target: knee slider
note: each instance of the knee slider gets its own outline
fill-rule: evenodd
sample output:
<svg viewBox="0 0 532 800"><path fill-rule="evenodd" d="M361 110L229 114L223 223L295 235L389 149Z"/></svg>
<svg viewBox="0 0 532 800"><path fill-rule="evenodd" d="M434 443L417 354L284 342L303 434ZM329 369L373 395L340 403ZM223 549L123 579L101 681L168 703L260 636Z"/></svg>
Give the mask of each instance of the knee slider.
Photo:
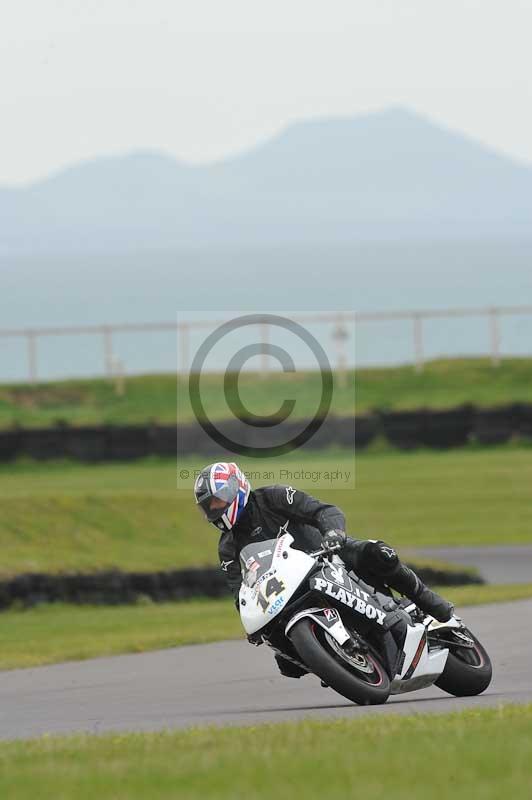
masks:
<svg viewBox="0 0 532 800"><path fill-rule="evenodd" d="M364 552L364 562L371 571L380 576L389 576L396 570L400 562L395 549L380 540L375 542L368 542L365 547Z"/></svg>

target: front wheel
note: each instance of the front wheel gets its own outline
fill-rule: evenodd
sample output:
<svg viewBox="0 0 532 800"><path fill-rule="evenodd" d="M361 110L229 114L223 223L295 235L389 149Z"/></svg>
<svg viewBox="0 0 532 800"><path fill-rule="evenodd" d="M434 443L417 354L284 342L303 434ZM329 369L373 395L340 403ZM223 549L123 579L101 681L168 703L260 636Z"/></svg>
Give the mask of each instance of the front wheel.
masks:
<svg viewBox="0 0 532 800"><path fill-rule="evenodd" d="M290 638L297 652L307 667L330 687L343 696L359 705L380 704L385 703L389 696L391 687L389 678L376 656L371 653L358 653L354 656L348 655L328 633L310 619L304 618L295 624L290 633Z"/></svg>
<svg viewBox="0 0 532 800"><path fill-rule="evenodd" d="M444 671L435 683L441 689L455 696L471 696L479 694L487 689L491 681L492 675L492 668L489 656L483 646L469 630L464 629L453 631L453 637L457 644L446 643L449 653Z"/></svg>

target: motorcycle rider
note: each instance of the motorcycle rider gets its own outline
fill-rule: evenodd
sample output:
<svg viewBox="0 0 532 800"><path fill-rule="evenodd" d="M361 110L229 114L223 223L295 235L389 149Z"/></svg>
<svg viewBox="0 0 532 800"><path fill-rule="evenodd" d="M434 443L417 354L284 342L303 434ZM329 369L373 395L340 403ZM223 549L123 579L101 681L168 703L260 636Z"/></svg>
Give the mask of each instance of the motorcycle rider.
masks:
<svg viewBox="0 0 532 800"><path fill-rule="evenodd" d="M239 561L240 550L250 543L274 538L287 532L294 537L294 548L309 552L325 547L339 554L346 566L366 582L378 589L384 590L389 587L408 597L424 612L443 622L448 621L453 613L453 605L425 586L413 570L402 563L393 548L381 540L356 540L345 534L345 516L338 507L320 501L300 490L284 485L265 486L252 490L248 480L236 463L218 462L206 466L197 476L194 488L196 503L202 510L207 520L220 530L219 555L221 564L238 609L238 596L242 579ZM275 656L282 674L291 677L299 677L304 673L281 656Z"/></svg>

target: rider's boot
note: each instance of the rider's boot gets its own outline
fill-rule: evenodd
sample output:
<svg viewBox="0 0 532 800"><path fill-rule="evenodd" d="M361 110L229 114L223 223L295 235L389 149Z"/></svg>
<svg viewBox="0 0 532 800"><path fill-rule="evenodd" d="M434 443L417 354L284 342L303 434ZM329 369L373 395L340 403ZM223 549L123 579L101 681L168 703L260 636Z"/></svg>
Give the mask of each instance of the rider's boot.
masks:
<svg viewBox="0 0 532 800"><path fill-rule="evenodd" d="M450 620L454 611L454 606L442 597L427 587L411 569L399 562L393 573L386 579L389 586L405 595L410 599L424 612L432 616L437 620L441 622L446 622Z"/></svg>

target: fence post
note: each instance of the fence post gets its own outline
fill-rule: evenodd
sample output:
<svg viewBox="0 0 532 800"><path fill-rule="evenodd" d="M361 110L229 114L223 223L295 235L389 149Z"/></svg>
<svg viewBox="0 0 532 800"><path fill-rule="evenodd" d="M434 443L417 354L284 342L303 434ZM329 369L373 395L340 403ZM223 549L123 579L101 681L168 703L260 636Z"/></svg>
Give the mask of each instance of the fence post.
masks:
<svg viewBox="0 0 532 800"><path fill-rule="evenodd" d="M267 322L263 321L260 324L260 333L262 349L261 354L260 378L264 379L267 377L269 370L269 364L267 351L269 343L269 327Z"/></svg>
<svg viewBox="0 0 532 800"><path fill-rule="evenodd" d="M110 326L104 325L102 327L104 350L105 372L108 377L112 377L114 370L114 358L113 349L112 330Z"/></svg>
<svg viewBox="0 0 532 800"><path fill-rule="evenodd" d="M347 385L347 373L348 363L345 346L349 336L349 331L344 321L344 316L339 314L334 328L332 332L332 337L336 344L337 358L336 373L339 386L343 388Z"/></svg>
<svg viewBox="0 0 532 800"><path fill-rule="evenodd" d="M493 367L498 367L500 364L500 331L498 310L496 308L492 308L489 312L490 333L491 345L491 361Z"/></svg>
<svg viewBox="0 0 532 800"><path fill-rule="evenodd" d="M414 350L415 360L415 370L419 373L423 371L424 367L423 333L422 318L421 314L414 314L413 319Z"/></svg>
<svg viewBox="0 0 532 800"><path fill-rule="evenodd" d="M36 333L33 331L26 331L27 345L29 377L30 384L35 384L37 381L37 346Z"/></svg>
<svg viewBox="0 0 532 800"><path fill-rule="evenodd" d="M185 376L187 373L189 358L189 324L182 322L177 325L178 331L180 359L180 367L179 371Z"/></svg>

